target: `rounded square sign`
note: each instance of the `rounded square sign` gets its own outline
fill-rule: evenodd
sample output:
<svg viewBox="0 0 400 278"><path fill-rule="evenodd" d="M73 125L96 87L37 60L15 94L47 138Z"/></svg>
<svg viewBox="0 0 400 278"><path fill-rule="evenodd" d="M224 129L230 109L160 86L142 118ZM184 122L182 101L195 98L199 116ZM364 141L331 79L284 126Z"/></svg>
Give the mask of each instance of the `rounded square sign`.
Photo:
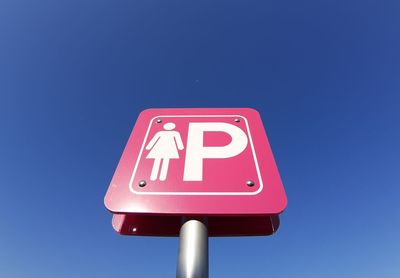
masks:
<svg viewBox="0 0 400 278"><path fill-rule="evenodd" d="M140 213L180 215L268 215L281 213L286 205L286 197L260 117L257 111L247 108L180 108L176 109L149 109L142 112L139 117L124 151L105 198L106 207L114 213L134 214Z"/></svg>

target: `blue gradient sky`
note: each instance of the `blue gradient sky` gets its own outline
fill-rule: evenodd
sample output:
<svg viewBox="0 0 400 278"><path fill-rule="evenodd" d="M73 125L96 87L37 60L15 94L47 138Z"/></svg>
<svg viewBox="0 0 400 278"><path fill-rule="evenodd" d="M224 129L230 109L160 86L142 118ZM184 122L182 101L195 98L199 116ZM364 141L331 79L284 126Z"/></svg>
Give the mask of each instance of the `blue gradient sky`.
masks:
<svg viewBox="0 0 400 278"><path fill-rule="evenodd" d="M152 107L253 107L261 113L288 196L289 206L282 216L280 230L273 237L210 238L210 276L218 277L400 277L400 157L400 1L392 1L173 1L1 0L0 5L0 220L0 277L12 278L35 277L174 277L178 244L177 238L125 237L116 235L111 226L111 216L104 207L103 198L139 111Z"/></svg>

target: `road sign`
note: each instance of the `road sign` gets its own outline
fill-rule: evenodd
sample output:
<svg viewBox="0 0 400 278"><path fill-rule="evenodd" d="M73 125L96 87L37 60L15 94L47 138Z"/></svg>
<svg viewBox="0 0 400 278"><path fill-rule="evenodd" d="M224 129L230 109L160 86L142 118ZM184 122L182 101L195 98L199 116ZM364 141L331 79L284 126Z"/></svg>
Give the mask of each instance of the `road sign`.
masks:
<svg viewBox="0 0 400 278"><path fill-rule="evenodd" d="M272 233L279 224L278 216L286 206L286 198L279 174L258 112L248 108L181 108L177 109L147 109L140 114L114 175L105 198L105 205L114 214L113 227L122 234L163 235L175 235L179 228L179 219L183 216L207 217L210 223L209 232L216 235L232 234L237 235L245 234ZM212 226L217 227L225 221L228 226L235 226L236 221L247 221L250 226L246 229L238 230L221 227L213 230ZM170 225L163 223L168 219Z"/></svg>

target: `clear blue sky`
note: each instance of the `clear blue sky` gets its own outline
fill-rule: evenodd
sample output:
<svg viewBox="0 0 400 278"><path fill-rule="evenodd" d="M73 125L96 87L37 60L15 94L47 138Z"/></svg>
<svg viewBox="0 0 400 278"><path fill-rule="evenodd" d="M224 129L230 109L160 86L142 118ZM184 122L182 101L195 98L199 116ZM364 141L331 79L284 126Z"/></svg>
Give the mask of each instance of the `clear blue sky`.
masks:
<svg viewBox="0 0 400 278"><path fill-rule="evenodd" d="M400 277L400 128L400 1L337 1L173 1L1 0L0 5L0 220L0 277L11 278L38 277L44 278L63 277L175 277L178 238L126 237L116 235L111 226L111 215L104 207L103 198L137 116L142 110L152 107L253 107L261 112L290 203L281 218L281 228L273 237L210 238L210 277Z"/></svg>

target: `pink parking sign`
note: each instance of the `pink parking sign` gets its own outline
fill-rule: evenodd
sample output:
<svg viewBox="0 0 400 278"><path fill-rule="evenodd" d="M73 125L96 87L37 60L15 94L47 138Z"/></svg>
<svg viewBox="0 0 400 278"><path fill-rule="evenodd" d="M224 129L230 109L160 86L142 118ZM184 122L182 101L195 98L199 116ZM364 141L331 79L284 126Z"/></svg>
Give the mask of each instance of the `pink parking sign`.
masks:
<svg viewBox="0 0 400 278"><path fill-rule="evenodd" d="M135 215L165 215L172 216L187 215L210 216L244 216L277 215L283 211L286 206L286 197L259 113L250 108L179 108L175 109L149 109L142 112L139 116L114 175L105 198L105 206L114 214Z"/></svg>

